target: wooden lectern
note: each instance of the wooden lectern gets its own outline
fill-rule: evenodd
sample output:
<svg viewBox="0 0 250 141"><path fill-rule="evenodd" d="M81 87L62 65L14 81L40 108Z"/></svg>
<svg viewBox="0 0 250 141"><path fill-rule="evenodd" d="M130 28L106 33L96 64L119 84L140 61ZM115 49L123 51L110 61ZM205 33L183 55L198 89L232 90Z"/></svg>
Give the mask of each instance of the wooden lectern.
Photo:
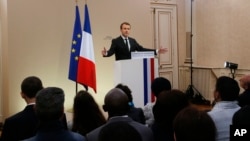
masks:
<svg viewBox="0 0 250 141"><path fill-rule="evenodd" d="M131 60L120 60L115 62L114 65L114 75L115 73L114 80L114 84L115 86L120 83L126 85L131 89L133 97L133 101L136 107L143 107L147 102L151 102L155 99L151 92L151 83L153 79L159 76L158 67L158 59L145 56L145 53L143 53L143 58L140 58L138 54L136 55L136 59L132 58Z"/></svg>

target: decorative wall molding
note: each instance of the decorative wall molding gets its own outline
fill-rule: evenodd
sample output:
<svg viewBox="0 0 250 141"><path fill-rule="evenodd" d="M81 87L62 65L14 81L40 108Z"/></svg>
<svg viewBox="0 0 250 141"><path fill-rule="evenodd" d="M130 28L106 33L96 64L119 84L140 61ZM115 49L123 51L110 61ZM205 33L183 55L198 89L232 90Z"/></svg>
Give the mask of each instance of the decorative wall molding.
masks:
<svg viewBox="0 0 250 141"><path fill-rule="evenodd" d="M166 4L176 4L177 3L176 0L150 0L151 3Z"/></svg>

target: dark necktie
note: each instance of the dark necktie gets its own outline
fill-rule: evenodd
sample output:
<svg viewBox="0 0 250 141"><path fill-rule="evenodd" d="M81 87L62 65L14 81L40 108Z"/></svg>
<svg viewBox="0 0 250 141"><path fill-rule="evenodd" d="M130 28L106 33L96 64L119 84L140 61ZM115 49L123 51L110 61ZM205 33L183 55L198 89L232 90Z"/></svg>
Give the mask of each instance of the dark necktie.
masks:
<svg viewBox="0 0 250 141"><path fill-rule="evenodd" d="M128 39L126 37L125 42L125 44L129 51Z"/></svg>

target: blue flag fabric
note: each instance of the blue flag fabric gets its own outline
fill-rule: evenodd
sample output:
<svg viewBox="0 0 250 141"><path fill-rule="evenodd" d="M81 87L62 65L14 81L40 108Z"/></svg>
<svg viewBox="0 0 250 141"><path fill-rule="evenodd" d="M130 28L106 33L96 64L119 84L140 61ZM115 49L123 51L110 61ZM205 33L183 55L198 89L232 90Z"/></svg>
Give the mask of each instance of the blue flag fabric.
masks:
<svg viewBox="0 0 250 141"><path fill-rule="evenodd" d="M68 78L73 81L77 81L78 62L80 52L82 37L82 30L80 16L79 9L77 5L76 4L75 15L75 19L73 35L72 40L72 45L71 49L70 60L69 71Z"/></svg>
<svg viewBox="0 0 250 141"><path fill-rule="evenodd" d="M93 34L91 32L91 28L89 14L87 5L85 3L85 14L84 25L84 29L83 30L88 33L91 34Z"/></svg>

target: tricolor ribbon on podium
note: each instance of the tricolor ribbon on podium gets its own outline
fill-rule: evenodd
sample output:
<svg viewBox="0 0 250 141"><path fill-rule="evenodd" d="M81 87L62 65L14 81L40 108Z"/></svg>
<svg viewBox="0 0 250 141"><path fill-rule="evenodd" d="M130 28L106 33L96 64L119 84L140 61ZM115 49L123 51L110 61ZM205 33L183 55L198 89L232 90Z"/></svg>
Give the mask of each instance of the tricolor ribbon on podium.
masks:
<svg viewBox="0 0 250 141"><path fill-rule="evenodd" d="M143 71L144 87L144 105L145 105L149 102L153 102L155 101L155 97L151 91L151 84L155 77L156 77L155 75L155 71L154 69L155 65L154 58L144 58L143 61Z"/></svg>

